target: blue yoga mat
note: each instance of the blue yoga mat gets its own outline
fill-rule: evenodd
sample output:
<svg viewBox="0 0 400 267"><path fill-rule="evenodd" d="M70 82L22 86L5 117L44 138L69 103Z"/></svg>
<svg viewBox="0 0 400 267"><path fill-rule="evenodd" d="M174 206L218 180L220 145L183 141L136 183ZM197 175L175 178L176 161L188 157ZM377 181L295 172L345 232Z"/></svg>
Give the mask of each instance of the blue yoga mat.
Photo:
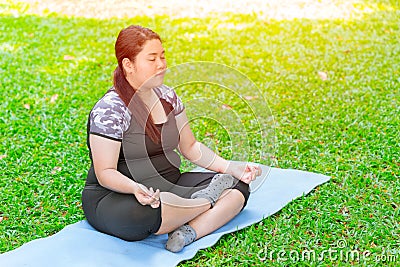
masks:
<svg viewBox="0 0 400 267"><path fill-rule="evenodd" d="M317 186L329 180L328 176L309 172L287 169L271 168L260 164L264 172L251 186L252 193L245 209L236 217L226 225L209 235L200 239L186 247L180 253L172 253L163 248L167 240L167 235L151 236L142 241L128 242L112 236L98 232L85 221L81 221L66 227L52 236L31 241L14 250L0 255L0 266L14 267L18 266L36 266L40 267L47 266L63 266L67 267L76 266L86 267L91 266L99 267L104 266L122 267L131 266L176 266L179 262L192 258L198 250L212 246L225 234L233 232L258 222L280 210L287 204L296 198L308 193ZM194 169L198 171L202 169Z"/></svg>

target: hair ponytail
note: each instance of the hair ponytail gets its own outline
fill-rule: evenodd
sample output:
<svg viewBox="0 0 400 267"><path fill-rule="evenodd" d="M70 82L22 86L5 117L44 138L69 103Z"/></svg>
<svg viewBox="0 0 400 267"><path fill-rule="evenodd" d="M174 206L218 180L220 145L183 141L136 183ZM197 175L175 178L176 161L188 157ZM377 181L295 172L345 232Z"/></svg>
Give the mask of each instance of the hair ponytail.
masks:
<svg viewBox="0 0 400 267"><path fill-rule="evenodd" d="M135 88L132 87L127 80L122 65L122 59L127 58L134 62L137 55L143 48L146 41L154 39L157 39L161 41L160 37L154 32L149 29L134 25L120 31L115 45L115 49L118 65L114 72L114 86L116 91L125 104L130 110L133 116L145 132L154 143L160 143L161 137L161 133L154 123L149 110L140 97L134 96L136 92Z"/></svg>

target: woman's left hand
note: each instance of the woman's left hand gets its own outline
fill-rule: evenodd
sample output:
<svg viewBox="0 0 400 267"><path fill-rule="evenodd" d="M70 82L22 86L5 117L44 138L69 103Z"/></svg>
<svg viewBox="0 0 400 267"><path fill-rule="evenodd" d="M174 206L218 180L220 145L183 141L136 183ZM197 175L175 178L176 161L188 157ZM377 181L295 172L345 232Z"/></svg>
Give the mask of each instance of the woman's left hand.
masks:
<svg viewBox="0 0 400 267"><path fill-rule="evenodd" d="M248 184L256 179L256 177L261 175L262 171L260 167L255 165L253 165L246 163L232 162L232 160L229 164L227 172L236 178L245 183Z"/></svg>

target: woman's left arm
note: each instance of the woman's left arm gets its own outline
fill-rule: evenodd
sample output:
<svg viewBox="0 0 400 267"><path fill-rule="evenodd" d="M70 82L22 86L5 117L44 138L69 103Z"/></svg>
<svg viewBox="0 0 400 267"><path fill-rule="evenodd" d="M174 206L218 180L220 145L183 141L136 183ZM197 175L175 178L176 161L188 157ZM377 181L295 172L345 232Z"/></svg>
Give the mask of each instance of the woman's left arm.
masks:
<svg viewBox="0 0 400 267"><path fill-rule="evenodd" d="M179 131L180 139L178 149L183 156L193 163L201 167L220 173L227 173L244 182L249 183L254 180L257 176L261 174L261 169L257 166L246 164L241 164L236 162L228 161L219 156L213 151L200 142L196 140L191 130L185 110L178 115L176 117L177 126Z"/></svg>

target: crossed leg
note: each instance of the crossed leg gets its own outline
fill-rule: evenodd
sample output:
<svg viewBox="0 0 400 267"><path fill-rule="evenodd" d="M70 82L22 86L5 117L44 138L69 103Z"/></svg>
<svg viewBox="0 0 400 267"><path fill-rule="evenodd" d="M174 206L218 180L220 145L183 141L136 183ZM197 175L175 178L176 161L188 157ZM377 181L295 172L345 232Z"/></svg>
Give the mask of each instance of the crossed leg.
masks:
<svg viewBox="0 0 400 267"><path fill-rule="evenodd" d="M243 194L239 190L235 189L227 189L223 194L218 200L213 208L208 210L195 218L188 223L196 232L197 236L196 240L211 233L224 225L234 218L242 209L245 201Z"/></svg>
<svg viewBox="0 0 400 267"><path fill-rule="evenodd" d="M211 206L209 200L205 199L189 199L183 198L179 196L169 192L160 192L161 208L161 214L162 222L159 230L155 233L156 235L169 233L186 223L192 220L201 214L209 210Z"/></svg>
<svg viewBox="0 0 400 267"><path fill-rule="evenodd" d="M162 204L161 205L161 209L162 223L160 229L155 234L155 235L169 233L186 223L187 223L196 231L197 239L209 234L224 225L236 216L241 210L245 201L243 194L238 189L227 189L218 200L212 209L209 201L205 199L185 199L171 193L166 192L162 192L160 196Z"/></svg>

